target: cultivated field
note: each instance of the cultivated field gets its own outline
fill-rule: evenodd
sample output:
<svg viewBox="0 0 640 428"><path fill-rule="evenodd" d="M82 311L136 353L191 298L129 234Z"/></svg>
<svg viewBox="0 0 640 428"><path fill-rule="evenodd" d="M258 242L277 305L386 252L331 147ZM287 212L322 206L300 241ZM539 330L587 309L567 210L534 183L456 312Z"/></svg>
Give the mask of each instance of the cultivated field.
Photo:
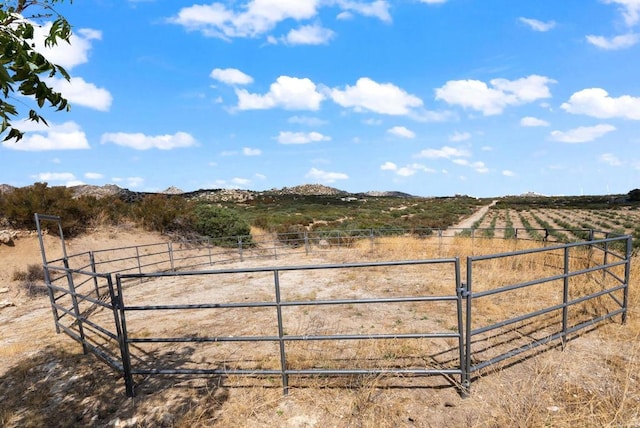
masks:
<svg viewBox="0 0 640 428"><path fill-rule="evenodd" d="M139 384L135 399L126 398L122 379L94 357L82 355L80 346L64 335L55 335L47 295L26 292L13 273L41 260L34 236L17 240L14 247L0 247L3 264L0 279L9 289L3 295L15 305L0 309L0 426L255 426L316 427L477 426L640 426L640 341L640 300L635 289L640 276L636 260L632 266L630 311L627 325L620 325L619 317L569 341L564 350L556 346L543 347L475 378L470 398L462 399L454 386L456 380L443 377L416 378L380 375L297 379L288 396L283 396L279 379L237 377L151 377L135 379ZM462 237L418 239L406 236L384 238L375 245L307 254L279 252L278 259L251 263L278 266L370 260L402 260L488 254L536 246L541 242L502 239L511 226L518 231L518 238L539 239L533 229L566 221L578 229L587 228L633 231L638 219L636 210L609 216L600 211L552 210L519 211L493 208L473 226L494 229L494 234L477 231L472 238ZM438 267L426 274L418 268L341 270L297 277L294 271L282 277L284 300L383 296L411 293L453 294L452 270ZM298 308L285 315L287 334L307 335L351 331L419 331L426 328L449 329L456 325L445 305L409 303L403 306L363 307L342 304L328 312L319 308ZM291 363L302 366L337 365L353 363L431 367L449 363L452 344L449 339L398 344L395 340L379 341L375 345L338 342L330 347L322 343L299 343L293 348ZM127 297L146 303L187 303L214 296L221 302L270 296L269 279L256 273L203 284L201 278L167 278L130 287ZM272 327L264 313L241 314L227 309L203 319L197 310L179 317L167 313L149 324L143 314L130 320L132 331L140 337L195 331L203 335L214 329L217 334L263 334ZM165 353L165 363L180 365L211 365L250 364L261 367L278 366L270 349L224 344L205 351L191 343ZM161 241L166 238L132 229L99 230L69 241L70 253ZM481 309L479 321L497 320L514 312L530 311L535 302L558 299L552 290L539 289L532 294L515 294L507 301L490 301ZM553 269L553 262L531 258L518 267L495 263L481 271L487 282L517 282ZM159 348L151 346L138 352L143 363L145 354L158 356ZM55 253L58 243L52 237L45 237L48 248ZM246 261L224 267L248 267ZM522 335L518 340L534 340Z"/></svg>

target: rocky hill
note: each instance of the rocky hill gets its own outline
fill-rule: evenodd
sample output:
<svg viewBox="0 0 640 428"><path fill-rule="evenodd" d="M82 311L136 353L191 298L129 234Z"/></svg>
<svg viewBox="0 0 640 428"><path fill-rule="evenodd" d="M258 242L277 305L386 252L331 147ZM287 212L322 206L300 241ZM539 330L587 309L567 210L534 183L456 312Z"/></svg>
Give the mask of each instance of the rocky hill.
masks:
<svg viewBox="0 0 640 428"><path fill-rule="evenodd" d="M184 192L180 189L172 186L157 194L178 195L191 199L204 200L214 202L244 202L252 200L259 195L266 195L283 196L292 195L315 196L331 196L344 197L348 196L369 197L412 197L412 195L400 192L391 192L371 191L363 193L354 194L335 188L319 184L306 184L278 189L274 188L266 191L258 191L235 189L201 189L189 192ZM91 196L98 198L113 196L119 196L123 201L131 202L141 199L146 195L155 194L150 192L137 192L111 184L102 186L88 185L80 185L70 187L74 197ZM0 194L13 191L15 187L0 183Z"/></svg>

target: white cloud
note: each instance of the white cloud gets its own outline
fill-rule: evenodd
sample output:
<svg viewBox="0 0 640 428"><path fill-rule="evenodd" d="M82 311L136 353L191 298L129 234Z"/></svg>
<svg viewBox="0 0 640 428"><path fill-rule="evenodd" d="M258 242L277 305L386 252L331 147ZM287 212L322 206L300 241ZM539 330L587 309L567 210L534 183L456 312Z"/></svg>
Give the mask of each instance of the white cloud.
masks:
<svg viewBox="0 0 640 428"><path fill-rule="evenodd" d="M250 93L243 89L236 89L236 94L238 97L238 109L244 110L269 109L279 107L289 110L318 110L325 97L321 93L317 91L316 85L308 78L300 78L285 76L279 76L275 82L271 84L269 92L263 95Z"/></svg>
<svg viewBox="0 0 640 428"><path fill-rule="evenodd" d="M517 175L516 173L510 170L503 170L502 173L503 176L509 177L513 177Z"/></svg>
<svg viewBox="0 0 640 428"><path fill-rule="evenodd" d="M472 155L468 150L462 149L458 149L447 146L443 146L442 148L438 149L427 149L423 150L414 156L420 158L436 159L441 158L449 159L459 157L468 157Z"/></svg>
<svg viewBox="0 0 640 428"><path fill-rule="evenodd" d="M68 100L71 105L79 105L101 111L109 111L112 101L112 96L108 90L100 88L93 84L87 82L83 79L79 77L72 77L69 82L63 78L55 78L47 79L47 83L49 83L53 89L59 92Z"/></svg>
<svg viewBox="0 0 640 428"><path fill-rule="evenodd" d="M520 121L520 125L524 127L545 127L550 125L547 121L537 118L529 116L525 117L523 117Z"/></svg>
<svg viewBox="0 0 640 428"><path fill-rule="evenodd" d="M627 25L632 26L636 24L640 21L640 0L601 0L606 4L617 4L622 13L624 18Z"/></svg>
<svg viewBox="0 0 640 428"><path fill-rule="evenodd" d="M616 50L625 49L633 46L640 41L640 34L636 33L629 33L631 34L619 35L611 38L607 38L603 36L587 35L586 38L589 43L599 48L606 50Z"/></svg>
<svg viewBox="0 0 640 428"><path fill-rule="evenodd" d="M272 30L280 22L289 19L297 21L310 19L317 15L319 0L252 0L241 5L238 12L232 9L228 9L224 3L213 3L206 5L195 5L183 8L177 14L168 21L182 26L189 31L199 31L205 36L226 39L237 37L257 37Z"/></svg>
<svg viewBox="0 0 640 428"><path fill-rule="evenodd" d="M554 28L557 24L553 21L549 21L545 22L534 19L519 17L519 21L525 24L535 31L542 32L546 32Z"/></svg>
<svg viewBox="0 0 640 428"><path fill-rule="evenodd" d="M31 178L35 179L40 182L69 182L76 181L75 175L71 173L61 173L45 172L34 175L31 175Z"/></svg>
<svg viewBox="0 0 640 428"><path fill-rule="evenodd" d="M623 163L618 157L613 154L609 153L605 153L599 156L599 160L611 166L621 166Z"/></svg>
<svg viewBox="0 0 640 428"><path fill-rule="evenodd" d="M29 121L21 121L15 124L17 128L25 132L23 139L16 143L12 140L8 141L3 141L2 144L5 148L24 151L73 150L90 148L86 135L82 130L80 126L74 122L70 121L60 124L50 123L49 127L41 123L37 123Z"/></svg>
<svg viewBox="0 0 640 428"><path fill-rule="evenodd" d="M311 168L305 177L310 179L317 180L320 182L329 183L333 183L338 180L344 180L349 178L347 174L336 172L329 172L317 169L318 168Z"/></svg>
<svg viewBox="0 0 640 428"><path fill-rule="evenodd" d="M104 178L104 175L100 173L90 172L88 172L84 174L84 177L90 180L98 180Z"/></svg>
<svg viewBox="0 0 640 428"><path fill-rule="evenodd" d="M387 130L388 133L395 135L399 137L413 139L411 138L415 138L416 134L414 132L403 126L395 126Z"/></svg>
<svg viewBox="0 0 640 428"><path fill-rule="evenodd" d="M418 163L413 163L397 169L396 174L403 177L408 177L416 174L416 173L421 171L427 173L433 173L436 171L423 165Z"/></svg>
<svg viewBox="0 0 640 428"><path fill-rule="evenodd" d="M389 3L385 0L378 0L368 3L358 1L338 0L338 5L344 10L338 17L341 19L350 18L354 12L364 16L377 18L385 22L391 22L392 18L389 12Z"/></svg>
<svg viewBox="0 0 640 428"><path fill-rule="evenodd" d="M369 78L365 77L358 79L355 86L346 86L345 90L335 89L330 89L330 95L334 102L346 108L353 108L356 112L371 111L382 114L395 115L406 115L410 113L413 108L420 107L424 104L421 99L413 95L409 94L400 88L390 83L378 83Z"/></svg>
<svg viewBox="0 0 640 428"><path fill-rule="evenodd" d="M226 84L233 85L244 85L249 84L253 82L253 78L239 70L234 68L230 68L224 69L216 68L210 73L210 77Z"/></svg>
<svg viewBox="0 0 640 428"><path fill-rule="evenodd" d="M123 183L124 187L128 188L129 189L141 187L144 183L144 178L135 176L131 176L133 177L127 177L123 178L119 177L113 177L112 180L115 183Z"/></svg>
<svg viewBox="0 0 640 428"><path fill-rule="evenodd" d="M420 0L421 3L432 4L443 4L447 2L449 0Z"/></svg>
<svg viewBox="0 0 640 428"><path fill-rule="evenodd" d="M335 33L331 30L323 27L317 24L303 26L297 29L292 29L282 40L289 45L319 45L328 44L329 41L335 37Z"/></svg>
<svg viewBox="0 0 640 428"><path fill-rule="evenodd" d="M454 134L453 134L448 137L449 141L454 142L459 142L467 140L471 138L471 134L468 132L461 132L455 131Z"/></svg>
<svg viewBox="0 0 640 428"><path fill-rule="evenodd" d="M303 125L310 126L321 126L327 124L328 122L322 119L316 117L298 116L293 116L286 120L290 123Z"/></svg>
<svg viewBox="0 0 640 428"><path fill-rule="evenodd" d="M595 126L585 127L580 127L567 131L560 131L556 130L551 132L551 138L556 141L567 143L580 143L589 142L601 137L608 133L617 130L614 126L606 124L600 124Z"/></svg>
<svg viewBox="0 0 640 428"><path fill-rule="evenodd" d="M397 165L395 163L388 161L381 165L380 168L382 170L389 170L394 171L398 169Z"/></svg>
<svg viewBox="0 0 640 428"><path fill-rule="evenodd" d="M70 43L64 42L58 42L55 46L49 47L44 47L44 41L52 26L52 22L48 22L43 25L34 25L34 40L36 44L36 50L40 52L52 63L62 66L69 72L73 67L82 64L87 63L89 59L89 53L92 47L91 41L103 38L101 32L93 29L83 28L74 31L70 39Z"/></svg>
<svg viewBox="0 0 640 428"><path fill-rule="evenodd" d="M245 156L259 156L263 153L262 152L260 149L254 148L244 147L242 151Z"/></svg>
<svg viewBox="0 0 640 428"><path fill-rule="evenodd" d="M146 150L150 149L169 150L177 148L190 147L197 145L196 140L190 134L183 132L178 132L172 135L168 134L155 136L148 136L142 133L106 133L101 136L101 144L112 143L117 145L131 148L137 150Z"/></svg>
<svg viewBox="0 0 640 428"><path fill-rule="evenodd" d="M489 170L486 166L482 161L471 162L465 159L454 159L452 162L459 165L468 167L473 168L476 172L481 173L485 173L489 171Z"/></svg>
<svg viewBox="0 0 640 428"><path fill-rule="evenodd" d="M236 185L248 186L251 182L251 180L249 179L237 177L234 178L230 181Z"/></svg>
<svg viewBox="0 0 640 428"><path fill-rule="evenodd" d="M588 88L575 93L571 96L568 102L562 104L561 108L570 113L577 114L582 114L602 119L615 118L621 118L635 120L640 120L640 97L633 97L628 95L624 95L617 98L610 97L606 90L599 88Z"/></svg>
<svg viewBox="0 0 640 428"><path fill-rule="evenodd" d="M494 79L490 81L491 88L484 82L476 80L466 80L448 81L444 86L436 89L436 99L445 101L449 104L480 111L485 115L494 115L501 114L505 107L526 104L541 99L550 98L551 94L548 85L556 81L544 76L530 75L530 76L511 81L504 79Z"/></svg>
<svg viewBox="0 0 640 428"><path fill-rule="evenodd" d="M313 142L330 141L331 137L322 134L317 132L311 132L307 133L301 132L297 132L281 131L278 136L277 139L280 144L305 144Z"/></svg>

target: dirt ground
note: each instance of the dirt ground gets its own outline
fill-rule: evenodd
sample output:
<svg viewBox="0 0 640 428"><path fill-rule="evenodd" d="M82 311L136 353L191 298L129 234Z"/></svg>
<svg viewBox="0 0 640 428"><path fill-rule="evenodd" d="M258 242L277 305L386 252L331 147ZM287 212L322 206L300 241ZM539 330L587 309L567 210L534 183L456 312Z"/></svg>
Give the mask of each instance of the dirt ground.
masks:
<svg viewBox="0 0 640 428"><path fill-rule="evenodd" d="M497 371L484 373L474 380L471 397L463 398L447 379L423 382L406 379L389 379L383 376L353 377L341 383L322 382L295 388L285 397L278 378L250 380L218 377L151 377L140 379L136 398L126 398L123 380L103 362L90 355L83 355L80 345L63 334L56 334L47 295L37 291L28 292L15 277L17 272L41 261L38 239L32 234L24 234L10 246L0 245L0 393L0 426L13 427L66 426L122 427L153 426L359 427L546 426L640 426L640 378L637 373L639 356L636 323L629 326L612 323L570 341L564 350L557 347L544 348L538 355L528 354ZM150 243L162 242L166 237L125 228L98 231L67 242L69 253ZM197 355L192 346L186 346L173 353L172 358L193 362ZM335 327L357 326L358 313L351 308L351 314L342 314ZM60 253L59 240L46 236L45 243L50 258ZM277 265L300 264L299 255L292 259L281 256ZM400 322L437 322L433 319L423 321L415 318L402 318ZM322 279L328 284L345 280L336 276ZM291 324L304 335L305 322ZM313 290L294 290L302 295ZM394 321L394 313L383 316Z"/></svg>

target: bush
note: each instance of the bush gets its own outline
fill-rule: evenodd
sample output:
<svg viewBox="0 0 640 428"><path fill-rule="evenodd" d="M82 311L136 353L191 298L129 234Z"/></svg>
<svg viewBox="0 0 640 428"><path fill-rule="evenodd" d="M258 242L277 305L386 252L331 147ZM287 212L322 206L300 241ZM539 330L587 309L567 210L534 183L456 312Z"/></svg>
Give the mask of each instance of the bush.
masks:
<svg viewBox="0 0 640 428"><path fill-rule="evenodd" d="M16 281L20 281L21 288L24 289L28 296L33 296L42 295L47 293L47 288L44 282L44 271L42 266L37 264L29 264L26 271L22 270L13 271L12 280Z"/></svg>
<svg viewBox="0 0 640 428"><path fill-rule="evenodd" d="M237 237L243 237L243 244L251 244L250 226L248 222L241 218L239 214L234 210L227 208L209 205L199 205L194 211L194 227L197 232L205 236L216 239L217 244L225 246L233 246L237 245Z"/></svg>

